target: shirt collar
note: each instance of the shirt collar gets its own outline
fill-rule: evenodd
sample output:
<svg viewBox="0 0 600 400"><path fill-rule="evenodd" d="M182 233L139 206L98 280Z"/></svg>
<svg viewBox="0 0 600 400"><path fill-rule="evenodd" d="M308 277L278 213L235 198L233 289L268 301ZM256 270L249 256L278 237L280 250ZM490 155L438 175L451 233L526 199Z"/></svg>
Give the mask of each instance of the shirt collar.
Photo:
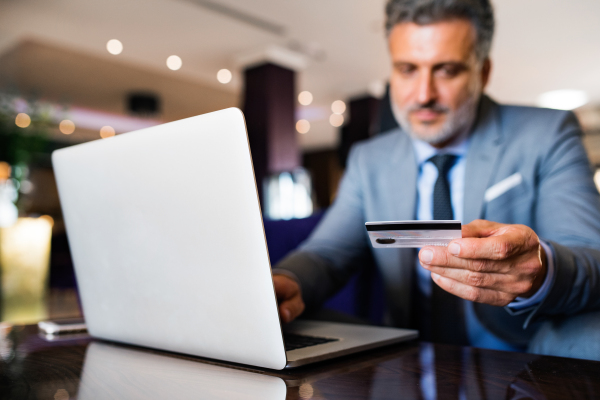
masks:
<svg viewBox="0 0 600 400"><path fill-rule="evenodd" d="M416 161L420 167L431 157L438 154L452 154L461 157L466 156L470 141L470 135L467 133L459 136L449 144L443 148L439 149L434 147L428 143L419 139L411 138L415 152Z"/></svg>

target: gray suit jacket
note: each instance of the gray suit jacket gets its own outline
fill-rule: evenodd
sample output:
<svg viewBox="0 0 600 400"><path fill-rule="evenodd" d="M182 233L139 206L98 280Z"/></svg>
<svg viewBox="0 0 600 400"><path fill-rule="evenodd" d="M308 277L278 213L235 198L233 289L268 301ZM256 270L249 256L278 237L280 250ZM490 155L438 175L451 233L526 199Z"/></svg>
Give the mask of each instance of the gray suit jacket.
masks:
<svg viewBox="0 0 600 400"><path fill-rule="evenodd" d="M480 218L503 223L528 225L553 248L556 270L549 294L539 305L516 313L506 308L475 304L475 312L482 324L502 338L514 344L524 346L534 332L534 323L550 316L568 315L600 308L600 198L592 178L592 171L581 141L581 129L573 113L537 108L499 105L483 95L466 162L463 224ZM383 277L386 291L388 324L406 328L410 317L411 282L415 268L415 249L371 249L364 225L366 221L412 220L416 218L417 198L417 166L410 138L402 131L396 130L354 145L350 153L346 172L341 182L337 198L318 227L300 248L279 263L276 267L292 271L300 280L303 296L308 308L317 307L344 285L358 268L357 261L364 259L364 253L371 251ZM521 183L488 202L484 197L487 189L518 172L522 178Z"/></svg>

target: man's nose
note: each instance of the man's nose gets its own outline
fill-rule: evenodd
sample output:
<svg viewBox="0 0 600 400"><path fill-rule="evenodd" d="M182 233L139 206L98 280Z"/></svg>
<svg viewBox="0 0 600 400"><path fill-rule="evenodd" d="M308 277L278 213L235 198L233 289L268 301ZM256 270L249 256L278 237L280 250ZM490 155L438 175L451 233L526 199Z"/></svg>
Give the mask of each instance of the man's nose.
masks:
<svg viewBox="0 0 600 400"><path fill-rule="evenodd" d="M419 104L426 104L436 100L437 98L437 93L434 82L432 74L423 74L420 78L418 82L417 93L417 100Z"/></svg>

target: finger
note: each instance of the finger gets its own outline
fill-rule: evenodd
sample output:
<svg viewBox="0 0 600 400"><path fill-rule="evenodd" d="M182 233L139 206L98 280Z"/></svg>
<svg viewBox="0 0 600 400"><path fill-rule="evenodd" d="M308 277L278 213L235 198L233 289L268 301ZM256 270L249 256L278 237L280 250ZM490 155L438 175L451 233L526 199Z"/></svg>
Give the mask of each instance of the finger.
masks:
<svg viewBox="0 0 600 400"><path fill-rule="evenodd" d="M283 322L290 322L299 316L304 310L305 306L303 302L299 285L295 280L285 275L279 274L281 275L274 275L273 279L276 295L279 305L279 313Z"/></svg>
<svg viewBox="0 0 600 400"><path fill-rule="evenodd" d="M300 294L289 300L285 301L280 304L279 309L280 315L283 321L287 323L292 321L300 315L304 311L305 307L304 303Z"/></svg>
<svg viewBox="0 0 600 400"><path fill-rule="evenodd" d="M515 276L507 274L489 273L483 273L460 269L448 268L432 266L427 269L433 273L456 281L472 287L495 290L506 293L513 294L517 296L530 290L531 284L528 280L520 280Z"/></svg>
<svg viewBox="0 0 600 400"><path fill-rule="evenodd" d="M432 279L438 286L450 293L469 301L488 304L496 306L504 306L513 301L516 297L514 295L490 289L478 288L467 285L449 278L432 273Z"/></svg>
<svg viewBox="0 0 600 400"><path fill-rule="evenodd" d="M454 256L449 252L447 248L439 246L423 247L419 253L419 259L423 267L427 269L433 266L451 268L464 269L477 272L500 273L507 273L511 271L512 260L467 259Z"/></svg>
<svg viewBox="0 0 600 400"><path fill-rule="evenodd" d="M301 291L296 281L289 277L285 275L279 274L281 275L274 275L273 278L274 285L276 296L279 302L281 302L290 299Z"/></svg>

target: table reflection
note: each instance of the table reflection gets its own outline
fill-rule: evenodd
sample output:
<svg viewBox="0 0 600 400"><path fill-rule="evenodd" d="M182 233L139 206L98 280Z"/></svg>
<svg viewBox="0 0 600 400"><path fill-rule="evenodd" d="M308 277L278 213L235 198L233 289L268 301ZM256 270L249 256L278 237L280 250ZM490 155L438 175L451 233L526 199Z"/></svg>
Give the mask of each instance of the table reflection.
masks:
<svg viewBox="0 0 600 400"><path fill-rule="evenodd" d="M93 341L87 349L77 398L81 400L92 399L134 398L157 399L186 399L195 398L228 399L237 398L242 392L245 399L278 400L285 400L287 390L284 381L280 378L223 367L126 348Z"/></svg>
<svg viewBox="0 0 600 400"><path fill-rule="evenodd" d="M49 338L38 333L37 327L0 324L0 399L52 399L56 400L102 398L199 398L222 399L229 398L309 400L366 399L548 399L600 399L600 362L480 349L419 342L404 343L290 370L279 371L253 370L190 357L141 348L95 341L86 335L64 335Z"/></svg>
<svg viewBox="0 0 600 400"><path fill-rule="evenodd" d="M370 371L366 369L362 369L363 379L368 378L370 399L388 398L391 393L402 393L402 398L430 400L449 399L493 399L520 400L531 399L542 400L565 399L600 399L600 363L573 359L544 357L527 354L485 350L475 348L439 345L421 342L418 351L403 356L377 362ZM314 384L318 390L326 391L324 381Z"/></svg>

